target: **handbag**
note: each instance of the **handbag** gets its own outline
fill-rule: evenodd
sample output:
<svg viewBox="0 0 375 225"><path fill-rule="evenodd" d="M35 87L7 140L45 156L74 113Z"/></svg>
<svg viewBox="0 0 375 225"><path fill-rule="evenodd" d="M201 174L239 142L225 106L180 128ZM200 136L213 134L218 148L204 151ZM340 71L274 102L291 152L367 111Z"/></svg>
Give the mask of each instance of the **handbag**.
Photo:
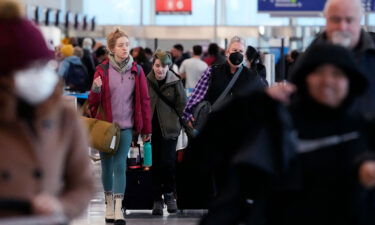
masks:
<svg viewBox="0 0 375 225"><path fill-rule="evenodd" d="M236 72L230 82L225 89L217 99L212 105L209 101L205 100L199 103L195 108L193 114L194 120L193 124L195 129L199 130L200 132L204 126L208 118L209 114L217 109L219 105L225 98L237 80L241 72L242 72L243 66L241 66Z"/></svg>
<svg viewBox="0 0 375 225"><path fill-rule="evenodd" d="M176 149L177 151L182 150L187 148L188 142L188 137L184 129L185 128L181 129L180 134L178 137Z"/></svg>
<svg viewBox="0 0 375 225"><path fill-rule="evenodd" d="M90 147L97 149L97 150L111 155L115 154L119 146L120 138L120 128L117 124L108 122L104 120L100 120L95 118L89 118L82 115L82 119L88 130ZM102 106L100 103L97 113L100 113L105 120L105 116L103 112ZM96 161L101 159L92 159ZM83 107L85 107L86 101Z"/></svg>

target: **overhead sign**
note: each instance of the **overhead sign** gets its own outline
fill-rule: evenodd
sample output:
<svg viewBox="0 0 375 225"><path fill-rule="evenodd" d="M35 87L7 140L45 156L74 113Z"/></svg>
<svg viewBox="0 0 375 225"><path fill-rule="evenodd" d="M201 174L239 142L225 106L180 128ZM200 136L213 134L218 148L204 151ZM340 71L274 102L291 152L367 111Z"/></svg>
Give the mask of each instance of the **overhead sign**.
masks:
<svg viewBox="0 0 375 225"><path fill-rule="evenodd" d="M375 0L361 0L363 1L363 5L366 12L375 12Z"/></svg>
<svg viewBox="0 0 375 225"><path fill-rule="evenodd" d="M326 0L258 0L258 11L261 12L270 12L270 13L274 12L278 13L283 12L297 13L312 12L318 13L323 11ZM371 12L375 11L375 0L362 0L364 8L366 12Z"/></svg>
<svg viewBox="0 0 375 225"><path fill-rule="evenodd" d="M324 3L325 5L326 0L258 0L258 11L265 11L269 12L276 11L306 11L315 12L313 11L320 12L324 7Z"/></svg>
<svg viewBox="0 0 375 225"><path fill-rule="evenodd" d="M155 0L156 2L156 14L192 14L192 0Z"/></svg>

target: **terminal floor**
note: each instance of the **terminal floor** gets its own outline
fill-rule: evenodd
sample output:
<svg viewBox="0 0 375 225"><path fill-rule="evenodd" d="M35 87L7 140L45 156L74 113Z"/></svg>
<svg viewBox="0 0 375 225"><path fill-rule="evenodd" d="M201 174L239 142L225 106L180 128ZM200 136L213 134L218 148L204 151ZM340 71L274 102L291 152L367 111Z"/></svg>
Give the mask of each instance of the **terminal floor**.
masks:
<svg viewBox="0 0 375 225"><path fill-rule="evenodd" d="M174 215L170 215L165 211L163 216L155 216L151 215L151 210L134 210L126 213L128 214L125 216L127 225L197 225L200 217L203 215L203 212L199 210L185 211L182 213L180 212ZM91 204L86 214L75 220L70 225L101 225L112 224L110 223L105 223L104 218L104 208L102 204L97 204L93 203L95 204Z"/></svg>
<svg viewBox="0 0 375 225"><path fill-rule="evenodd" d="M125 217L127 225L196 225L201 217L207 210L184 210L182 213L181 211L176 214L169 214L165 208L164 212L164 216L155 216L151 215L151 210L127 210ZM71 225L106 225L104 218L105 213L104 196L102 186L100 179L100 164L95 162L94 167L94 173L96 181L96 186L97 192L85 213L80 217L73 221L72 221Z"/></svg>

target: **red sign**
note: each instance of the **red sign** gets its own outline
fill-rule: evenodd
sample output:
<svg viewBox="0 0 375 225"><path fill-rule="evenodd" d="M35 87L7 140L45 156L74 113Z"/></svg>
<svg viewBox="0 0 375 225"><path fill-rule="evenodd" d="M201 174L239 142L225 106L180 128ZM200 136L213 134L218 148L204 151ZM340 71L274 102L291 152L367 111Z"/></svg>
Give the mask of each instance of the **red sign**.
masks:
<svg viewBox="0 0 375 225"><path fill-rule="evenodd" d="M191 14L192 12L192 0L155 0L156 2L156 14Z"/></svg>

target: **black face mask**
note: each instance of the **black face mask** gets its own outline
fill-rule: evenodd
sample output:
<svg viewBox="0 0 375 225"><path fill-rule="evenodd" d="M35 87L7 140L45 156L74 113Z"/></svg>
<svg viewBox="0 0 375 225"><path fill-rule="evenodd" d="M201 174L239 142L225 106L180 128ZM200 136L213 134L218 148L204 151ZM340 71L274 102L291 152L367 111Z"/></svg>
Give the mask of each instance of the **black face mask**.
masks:
<svg viewBox="0 0 375 225"><path fill-rule="evenodd" d="M236 66L241 64L243 61L243 55L239 52L233 52L235 53L231 53L229 57L229 61L234 65Z"/></svg>

